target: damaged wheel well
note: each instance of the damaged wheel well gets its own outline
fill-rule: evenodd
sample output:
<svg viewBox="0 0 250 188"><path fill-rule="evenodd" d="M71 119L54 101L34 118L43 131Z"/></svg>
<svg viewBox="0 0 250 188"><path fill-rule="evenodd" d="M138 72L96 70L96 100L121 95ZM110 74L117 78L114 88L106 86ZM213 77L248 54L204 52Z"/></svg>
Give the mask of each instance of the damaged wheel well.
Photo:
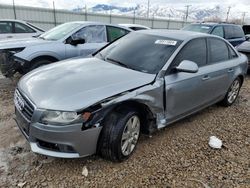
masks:
<svg viewBox="0 0 250 188"><path fill-rule="evenodd" d="M140 118L142 122L142 126L141 129L142 133L147 134L151 134L156 129L156 125L155 118L149 107L146 105L137 101L133 101L131 100L129 101L125 101L118 104L117 103L116 107L112 110L119 111L117 112L122 111L127 108L131 108L136 110L140 115Z"/></svg>
<svg viewBox="0 0 250 188"><path fill-rule="evenodd" d="M37 57L32 60L31 59L31 64L32 64L39 61L44 60L48 60L52 62L54 62L58 61L58 59L54 57L50 56L39 56Z"/></svg>

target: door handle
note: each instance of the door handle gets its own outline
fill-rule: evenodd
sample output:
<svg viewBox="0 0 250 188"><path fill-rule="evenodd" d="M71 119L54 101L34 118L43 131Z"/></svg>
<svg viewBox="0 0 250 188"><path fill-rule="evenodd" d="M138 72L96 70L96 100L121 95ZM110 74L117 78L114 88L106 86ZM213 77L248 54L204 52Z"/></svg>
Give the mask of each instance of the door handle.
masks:
<svg viewBox="0 0 250 188"><path fill-rule="evenodd" d="M7 36L7 38L13 38L13 36Z"/></svg>
<svg viewBox="0 0 250 188"><path fill-rule="evenodd" d="M234 69L230 68L229 70L228 68L228 73L233 72L234 72Z"/></svg>
<svg viewBox="0 0 250 188"><path fill-rule="evenodd" d="M201 79L204 81L209 80L211 78L207 75L206 75Z"/></svg>

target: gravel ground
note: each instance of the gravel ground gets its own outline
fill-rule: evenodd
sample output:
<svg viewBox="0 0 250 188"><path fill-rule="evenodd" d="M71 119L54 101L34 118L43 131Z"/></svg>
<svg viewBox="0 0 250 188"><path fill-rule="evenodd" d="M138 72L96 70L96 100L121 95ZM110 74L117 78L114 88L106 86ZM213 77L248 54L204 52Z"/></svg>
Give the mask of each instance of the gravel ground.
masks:
<svg viewBox="0 0 250 188"><path fill-rule="evenodd" d="M12 97L16 82L0 77L0 187L114 187L191 187L223 187L227 188L234 187L250 188L250 76L248 76L242 88L239 98L233 106L226 108L215 105L158 132L154 134L150 137L142 136L136 151L130 159L122 163L113 163L96 156L80 159L57 159L34 154L30 152L30 148L16 126L12 118L14 111ZM209 136L215 135L223 141L223 148L218 150L213 149L208 146ZM84 167L88 168L88 175L86 178L82 173Z"/></svg>

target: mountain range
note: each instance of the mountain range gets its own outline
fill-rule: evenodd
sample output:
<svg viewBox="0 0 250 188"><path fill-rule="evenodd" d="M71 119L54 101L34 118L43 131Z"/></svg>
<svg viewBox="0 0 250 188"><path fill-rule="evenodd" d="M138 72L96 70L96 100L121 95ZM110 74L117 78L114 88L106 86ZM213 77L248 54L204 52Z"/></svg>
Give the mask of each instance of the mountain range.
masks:
<svg viewBox="0 0 250 188"><path fill-rule="evenodd" d="M88 12L113 14L133 16L134 15L141 17L147 17L148 12L148 8L147 5L143 5L139 4L133 7L126 7L104 4L98 4L92 7L88 7ZM188 20L193 21L203 21L209 19L216 19L221 21L225 21L227 13L227 7L224 7L220 5L216 5L212 7L197 7L199 6L193 7L189 7L189 9ZM187 9L185 8L187 7L164 6L160 5L153 5L155 6L150 6L149 17L162 18L168 18L177 20L181 20L185 19ZM236 19L241 19L241 15L237 15L236 13L231 13L229 16L232 18ZM74 11L84 11L85 8L80 9L78 8L79 9L74 9Z"/></svg>

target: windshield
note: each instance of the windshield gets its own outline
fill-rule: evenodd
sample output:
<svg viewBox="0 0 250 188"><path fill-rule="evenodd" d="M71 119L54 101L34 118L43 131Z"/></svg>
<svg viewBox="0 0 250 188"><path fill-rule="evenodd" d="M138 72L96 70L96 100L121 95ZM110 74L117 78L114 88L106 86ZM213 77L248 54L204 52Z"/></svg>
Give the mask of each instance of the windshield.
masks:
<svg viewBox="0 0 250 188"><path fill-rule="evenodd" d="M197 32L205 33L209 33L212 28L213 27L209 25L199 24L193 24L189 25L183 28L182 30L192 31Z"/></svg>
<svg viewBox="0 0 250 188"><path fill-rule="evenodd" d="M148 73L155 74L159 72L173 53L179 45L180 45L181 41L165 37L145 34L133 32L123 37L105 48L96 55L97 58L100 58L106 61L135 70Z"/></svg>
<svg viewBox="0 0 250 188"><path fill-rule="evenodd" d="M60 25L46 32L39 37L40 38L44 39L45 40L59 40L63 38L73 31L74 30L82 24L78 23L66 23L61 25Z"/></svg>

